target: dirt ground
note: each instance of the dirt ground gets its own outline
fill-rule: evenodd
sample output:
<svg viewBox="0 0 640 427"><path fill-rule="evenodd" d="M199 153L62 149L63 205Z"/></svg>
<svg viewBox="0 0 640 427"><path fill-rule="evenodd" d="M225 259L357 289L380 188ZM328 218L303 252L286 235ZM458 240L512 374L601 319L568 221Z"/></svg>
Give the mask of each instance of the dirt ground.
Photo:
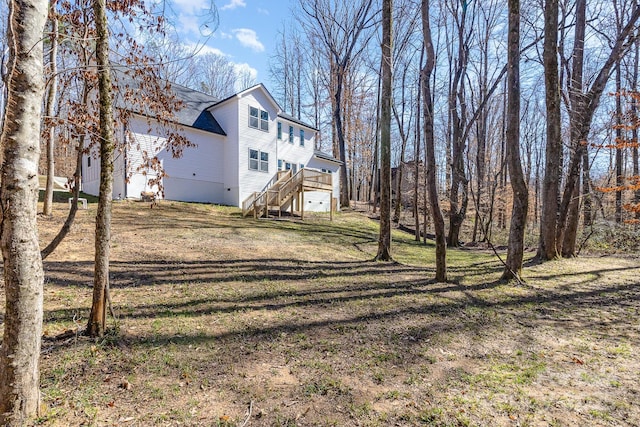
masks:
<svg viewBox="0 0 640 427"><path fill-rule="evenodd" d="M304 220L244 220L237 209L165 202L152 209L144 203L124 202L114 204L111 275L113 309L118 319L109 319L110 333L97 341L82 336L91 301L95 204L80 212L71 234L45 262L45 317L42 365L42 393L45 412L36 424L51 426L615 426L640 426L640 260L636 258L589 257L538 264L527 261L524 285L498 283L502 265L488 251L449 250L449 283L434 283L433 246L415 243L408 233L394 232L393 263L373 263L377 242L377 224L359 212L340 213L332 223L322 214ZM40 231L43 247L63 223L66 206L59 204L53 218L40 218Z"/></svg>

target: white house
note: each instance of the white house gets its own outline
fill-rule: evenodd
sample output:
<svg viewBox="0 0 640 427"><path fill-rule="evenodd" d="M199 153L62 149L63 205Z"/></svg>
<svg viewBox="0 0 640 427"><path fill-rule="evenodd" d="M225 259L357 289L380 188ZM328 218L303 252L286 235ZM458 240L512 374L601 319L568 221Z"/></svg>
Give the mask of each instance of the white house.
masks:
<svg viewBox="0 0 640 427"><path fill-rule="evenodd" d="M339 210L339 169L341 162L330 155L315 150L317 129L284 113L262 83L222 100L218 100L206 94L173 84L170 88L185 106L175 113L180 132L195 146L183 149L181 157L175 158L167 148L167 131L154 119L142 114L134 113L127 125L117 131L120 142L129 137L128 144L122 144L114 165L114 198L140 198L142 192L155 192L158 197L170 200L211 203L235 206L251 210L249 203L257 203L260 194L271 194L279 199L278 208L312 211L330 211L333 202ZM99 189L99 162L96 151L84 157L82 168L83 192L97 196ZM304 186L304 190L293 193L276 195L275 191L286 181L303 175L332 185ZM156 176L150 169L140 168L143 153L158 159L166 175L161 178L161 191L151 183ZM270 208L274 202L268 202Z"/></svg>

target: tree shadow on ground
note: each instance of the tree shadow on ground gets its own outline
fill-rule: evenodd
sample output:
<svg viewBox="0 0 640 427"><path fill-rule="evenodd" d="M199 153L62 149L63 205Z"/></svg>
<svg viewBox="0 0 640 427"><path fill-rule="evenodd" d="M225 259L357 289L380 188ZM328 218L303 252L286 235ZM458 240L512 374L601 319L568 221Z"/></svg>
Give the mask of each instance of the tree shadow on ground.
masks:
<svg viewBox="0 0 640 427"><path fill-rule="evenodd" d="M429 269L411 267L396 263L356 262L315 262L273 259L239 259L225 261L161 262L151 261L117 262L112 264L112 287L125 293L129 288L173 286L193 286L193 295L155 303L132 301L122 316L126 319L155 319L179 317L196 318L208 316L254 312L286 312L297 309L332 312L331 307L349 307L352 303L385 307L374 311L318 320L307 319L230 331L216 335L198 334L181 336L178 341L192 340L196 343L209 340L227 339L235 335L250 336L269 336L283 332L298 333L331 326L363 324L373 321L391 322L402 316L426 316L446 318L448 313L457 313L467 310L514 310L520 307L535 307L535 311L551 308L572 313L588 307L604 307L637 303L638 286L634 283L589 288L588 284L598 284L605 275L623 271L630 268L604 268L585 272L585 279L572 284L551 289L525 285L515 294L511 285L496 281L474 280L474 284L438 283L423 278L433 272ZM48 282L55 286L86 287L92 263L47 262ZM467 276L488 277L499 274L502 268L491 263L480 262L461 268ZM78 307L46 311L45 318L49 322L66 321L84 308ZM216 288L235 285L245 288L231 297L226 293L216 293ZM539 273L536 279L549 280L574 273ZM153 341L176 341L175 337L154 335ZM281 285L276 287L265 286L275 282ZM368 278L363 283L356 280L363 277ZM148 339L140 335L140 343ZM69 276L70 267L76 272ZM451 327L460 327L453 322Z"/></svg>

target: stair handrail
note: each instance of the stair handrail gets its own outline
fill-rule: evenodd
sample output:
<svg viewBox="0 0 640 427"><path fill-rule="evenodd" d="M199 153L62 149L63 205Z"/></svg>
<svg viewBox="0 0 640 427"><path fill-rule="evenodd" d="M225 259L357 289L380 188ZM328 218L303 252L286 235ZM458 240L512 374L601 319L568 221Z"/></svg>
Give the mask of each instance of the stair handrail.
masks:
<svg viewBox="0 0 640 427"><path fill-rule="evenodd" d="M242 206L243 217L247 215L251 211L252 207L254 211L254 216L257 216L256 210L258 209L256 205L258 201L265 198L265 196L272 187L283 182L287 182L291 176L292 172L290 169L286 171L278 171L265 186L262 191L258 192L254 192L250 195L243 201ZM265 209L269 201L268 196L261 205L265 205Z"/></svg>

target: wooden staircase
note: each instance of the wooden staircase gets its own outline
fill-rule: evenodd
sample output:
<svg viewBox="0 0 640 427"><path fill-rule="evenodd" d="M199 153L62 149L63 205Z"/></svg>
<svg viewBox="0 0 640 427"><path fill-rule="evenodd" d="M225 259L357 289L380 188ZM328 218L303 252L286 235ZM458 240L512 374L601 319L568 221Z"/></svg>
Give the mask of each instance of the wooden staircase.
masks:
<svg viewBox="0 0 640 427"><path fill-rule="evenodd" d="M243 217L253 214L254 218L266 216L270 210L277 210L280 216L284 207L290 206L293 212L293 207L294 201L301 197L303 202L298 202L302 219L304 219L304 191L320 191L331 192L331 200L333 200L333 186L331 173L326 173L311 169L303 168L293 175L291 171L279 171L262 192L255 192L245 199L242 204ZM333 208L330 210L332 219L333 213Z"/></svg>

